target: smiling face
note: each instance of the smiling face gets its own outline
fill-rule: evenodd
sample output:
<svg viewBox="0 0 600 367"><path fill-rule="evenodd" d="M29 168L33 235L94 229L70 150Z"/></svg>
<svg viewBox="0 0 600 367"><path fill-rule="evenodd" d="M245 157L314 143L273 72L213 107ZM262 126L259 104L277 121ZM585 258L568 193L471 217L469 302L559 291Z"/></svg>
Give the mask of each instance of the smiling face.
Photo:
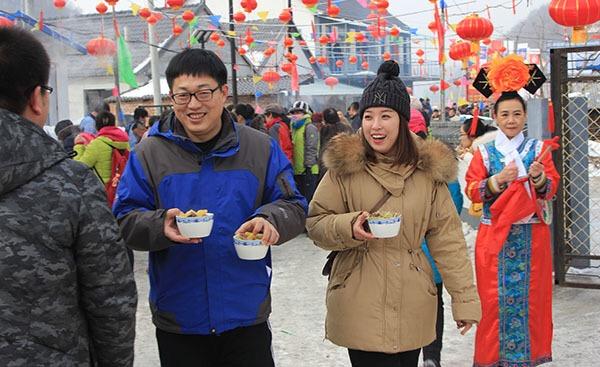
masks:
<svg viewBox="0 0 600 367"><path fill-rule="evenodd" d="M503 133L510 139L511 139L518 135L524 128L527 117L526 113L522 104L518 99L508 99L500 102L497 106L497 111L494 117L496 120L498 125Z"/></svg>
<svg viewBox="0 0 600 367"><path fill-rule="evenodd" d="M173 104L173 109L177 118L182 124L189 138L195 142L204 142L208 141L218 134L221 128L221 116L228 93L228 88L226 84L214 91L211 100L204 102L200 102L193 95L188 104ZM172 84L171 95L182 93L194 93L200 91L209 91L219 86L217 81L209 76L203 76L181 75L174 79Z"/></svg>
<svg viewBox="0 0 600 367"><path fill-rule="evenodd" d="M373 150L384 155L393 154L400 128L400 118L398 114L395 110L385 107L371 107L364 111L362 122L362 130L367 143L371 146Z"/></svg>

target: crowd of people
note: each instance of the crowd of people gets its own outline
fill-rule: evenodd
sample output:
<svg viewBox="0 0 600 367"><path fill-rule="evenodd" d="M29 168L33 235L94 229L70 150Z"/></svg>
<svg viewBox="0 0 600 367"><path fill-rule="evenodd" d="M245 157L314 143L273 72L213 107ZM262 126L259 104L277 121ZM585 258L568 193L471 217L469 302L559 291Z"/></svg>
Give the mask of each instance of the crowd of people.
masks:
<svg viewBox="0 0 600 367"><path fill-rule="evenodd" d="M527 201L527 193L545 203L554 196L559 178L542 142L522 135L527 115L525 101L514 91L503 91L492 109L499 128L495 130L474 117L461 126L460 156L450 147L430 137L428 126L435 112L428 101L411 97L399 76L399 65L391 60L383 63L357 103L350 104L346 114L331 107L316 113L306 101L296 101L288 108L272 103L259 115L247 104L225 107L228 96L227 68L214 52L189 48L172 57L165 72L173 108L151 125L146 110L137 109L134 121L124 129L116 127L114 115L100 105L77 127L65 120L56 125L59 144L42 130L48 116L50 59L41 43L29 32L16 28L0 28L0 101L0 305L0 366L133 366L137 296L132 269L132 250L148 252L149 301L162 366L274 366L270 325L272 264L270 250L262 260L242 260L235 252L232 237L249 232L260 235L264 246L278 246L306 231L315 245L330 252L326 296L325 338L347 350L352 367L417 366L422 349L425 366L441 366L443 327L442 286L450 293L453 319L462 335L477 325L473 366L534 366L552 360L551 263L549 227L542 209L520 217L511 200ZM459 218L462 205L457 159L471 159L463 188L481 218L475 256L477 286ZM176 216L204 208L215 217L211 235L203 238L187 238L177 229ZM401 216L400 233L388 238L376 238L367 222L374 212L386 212Z"/></svg>

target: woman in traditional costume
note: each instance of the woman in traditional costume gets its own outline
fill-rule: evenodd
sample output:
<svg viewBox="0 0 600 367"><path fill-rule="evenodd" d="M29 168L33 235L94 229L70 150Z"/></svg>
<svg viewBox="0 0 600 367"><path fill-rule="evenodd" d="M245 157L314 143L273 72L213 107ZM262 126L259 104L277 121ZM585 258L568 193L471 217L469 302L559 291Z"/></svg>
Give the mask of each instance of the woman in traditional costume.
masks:
<svg viewBox="0 0 600 367"><path fill-rule="evenodd" d="M524 88L533 94L546 79L536 66L524 64L520 57L513 55L493 61L488 70L482 68L473 85L488 97L494 92L502 92L494 107L494 116L500 129L495 140L480 146L475 151L466 176L466 194L473 203L483 203L483 212L476 242L475 258L478 290L482 304L482 319L477 329L474 362L474 367L526 367L535 366L551 361L552 323L552 258L547 208L556 191L560 179L549 154L550 146L539 140L525 137L523 131L527 118L525 101L516 91Z"/></svg>

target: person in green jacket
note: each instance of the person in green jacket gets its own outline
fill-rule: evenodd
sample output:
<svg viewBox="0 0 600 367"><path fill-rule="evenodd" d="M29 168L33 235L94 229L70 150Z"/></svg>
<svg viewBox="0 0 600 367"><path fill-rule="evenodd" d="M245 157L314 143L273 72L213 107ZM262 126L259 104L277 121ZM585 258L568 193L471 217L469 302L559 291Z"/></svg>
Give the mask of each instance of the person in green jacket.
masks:
<svg viewBox="0 0 600 367"><path fill-rule="evenodd" d="M296 101L288 112L291 116L291 129L293 149L293 161L294 177L301 194L306 198L309 203L312 199L318 180L319 169L318 164L319 140L319 132L316 126L312 122L312 115L313 111L307 103L303 101Z"/></svg>
<svg viewBox="0 0 600 367"><path fill-rule="evenodd" d="M96 117L96 126L98 133L95 139L88 143L81 134L76 137L74 149L76 153L74 160L81 162L89 167L94 169L104 184L105 184L111 179L112 149L129 150L129 138L127 133L121 129L115 126L115 116L109 112L101 112Z"/></svg>

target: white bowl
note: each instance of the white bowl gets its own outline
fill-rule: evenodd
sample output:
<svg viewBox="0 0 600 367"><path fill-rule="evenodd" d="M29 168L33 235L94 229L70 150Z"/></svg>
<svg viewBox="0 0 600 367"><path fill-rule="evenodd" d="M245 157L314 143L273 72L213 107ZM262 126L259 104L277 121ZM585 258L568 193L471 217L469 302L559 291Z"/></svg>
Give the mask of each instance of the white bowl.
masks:
<svg viewBox="0 0 600 367"><path fill-rule="evenodd" d="M214 213L208 213L204 216L198 217L184 217L176 216L176 222L180 233L184 236L190 238L201 238L209 236L211 232L214 221Z"/></svg>
<svg viewBox="0 0 600 367"><path fill-rule="evenodd" d="M265 257L268 251L269 246L262 244L262 240L259 239L255 240L243 240L234 235L234 243L235 249L239 258L245 260L259 260Z"/></svg>
<svg viewBox="0 0 600 367"><path fill-rule="evenodd" d="M368 222L371 233L377 238L389 238L397 236L399 233L401 222L401 215L396 217L381 219L383 218L368 218Z"/></svg>

